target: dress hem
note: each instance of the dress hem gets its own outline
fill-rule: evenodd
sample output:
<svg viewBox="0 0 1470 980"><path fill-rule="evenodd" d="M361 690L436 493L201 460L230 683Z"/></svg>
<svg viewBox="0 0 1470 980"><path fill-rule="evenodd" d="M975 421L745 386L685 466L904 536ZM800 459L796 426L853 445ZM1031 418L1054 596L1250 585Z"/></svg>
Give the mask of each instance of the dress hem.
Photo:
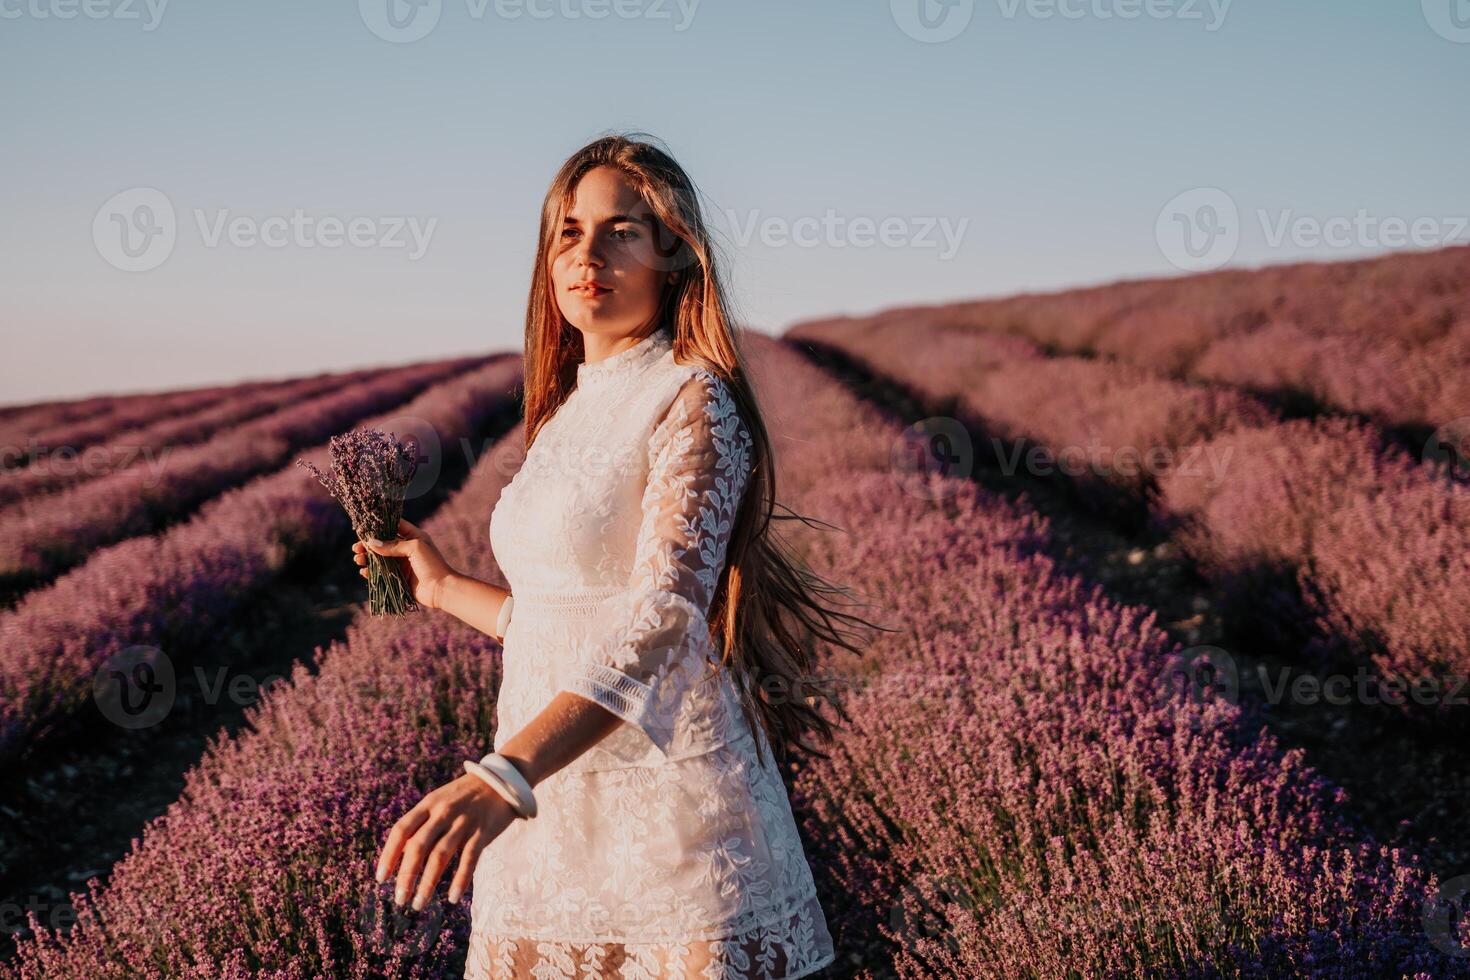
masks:
<svg viewBox="0 0 1470 980"><path fill-rule="evenodd" d="M835 948L824 956L796 972L775 980L794 980L811 975L834 964L836 960L836 952Z"/></svg>
<svg viewBox="0 0 1470 980"><path fill-rule="evenodd" d="M777 904L766 917L733 929L730 923L724 923L693 933L631 938L625 935L577 936L555 935L538 935L526 930L501 928L497 925L472 922L472 931L520 941L560 943L579 945L609 944L632 945L654 945L678 943L719 941L760 929L765 929L788 918L809 903L815 902L820 909L820 895L814 888L791 895L786 901ZM793 976L784 980L796 980Z"/></svg>

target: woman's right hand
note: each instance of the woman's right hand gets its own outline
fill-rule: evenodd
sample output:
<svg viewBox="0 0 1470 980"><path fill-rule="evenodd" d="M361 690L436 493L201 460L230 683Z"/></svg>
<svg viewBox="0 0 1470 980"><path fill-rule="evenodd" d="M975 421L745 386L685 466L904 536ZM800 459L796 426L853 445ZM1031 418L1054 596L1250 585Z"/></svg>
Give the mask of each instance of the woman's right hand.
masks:
<svg viewBox="0 0 1470 980"><path fill-rule="evenodd" d="M355 564L361 566L360 573L365 579L368 575L366 551L370 550L379 556L403 558L405 562L407 577L417 603L427 608L437 609L439 590L443 582L454 573L428 535L406 519L399 519L398 539L390 542L381 542L371 539L367 542L357 541L352 546Z"/></svg>

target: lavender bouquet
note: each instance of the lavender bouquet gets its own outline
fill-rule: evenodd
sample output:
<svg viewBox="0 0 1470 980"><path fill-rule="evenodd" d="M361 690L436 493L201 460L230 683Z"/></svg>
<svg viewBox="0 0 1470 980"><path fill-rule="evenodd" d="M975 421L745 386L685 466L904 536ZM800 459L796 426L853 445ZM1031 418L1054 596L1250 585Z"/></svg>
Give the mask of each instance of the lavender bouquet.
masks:
<svg viewBox="0 0 1470 980"><path fill-rule="evenodd" d="M406 445L378 429L362 428L329 440L331 474L324 474L307 459L296 462L309 468L343 507L359 540L375 538L386 542L397 538L406 488L415 474L419 461L417 443ZM418 609L402 561L378 555L370 550L366 552L370 609L372 615L403 615Z"/></svg>

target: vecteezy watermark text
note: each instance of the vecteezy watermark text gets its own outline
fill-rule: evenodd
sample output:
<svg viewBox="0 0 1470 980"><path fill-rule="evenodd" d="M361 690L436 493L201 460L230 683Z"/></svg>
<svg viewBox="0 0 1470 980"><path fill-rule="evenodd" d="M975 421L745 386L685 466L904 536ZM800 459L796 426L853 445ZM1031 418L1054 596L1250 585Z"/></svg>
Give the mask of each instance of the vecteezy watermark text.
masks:
<svg viewBox="0 0 1470 980"><path fill-rule="evenodd" d="M1181 449L1165 445L1109 447L1095 438L1086 444L1054 447L1033 444L1028 447L1019 439L1008 453L1002 439L991 437L992 449L1003 473L1011 477L1023 469L1030 476L1048 476L1058 473L1075 478L1090 475L1103 478L1118 476L1131 478L1146 474L1156 479L1168 474L1196 477L1205 475L1207 467L1210 475L1207 486L1218 486L1225 477L1233 450L1227 446L1223 451L1208 444L1195 444Z"/></svg>
<svg viewBox="0 0 1470 980"><path fill-rule="evenodd" d="M957 253L969 222L968 216L953 222L948 216L844 216L829 208L821 216L807 215L794 218L774 215L763 216L757 209L742 217L729 208L724 212L738 245L745 248L758 236L761 244L771 248L792 245L802 248L872 248L876 246L893 249L940 249L938 258L943 261L951 258Z"/></svg>
<svg viewBox="0 0 1470 980"><path fill-rule="evenodd" d="M259 216L234 213L231 208L191 209L201 245L211 249L227 246L235 248L363 249L404 250L411 262L425 255L437 223L437 216L424 219L411 215L340 215L295 208L288 213ZM147 271L159 267L173 253L179 234L179 221L171 199L157 188L137 187L120 192L103 203L94 216L92 231L94 244L103 259L122 271Z"/></svg>
<svg viewBox="0 0 1470 980"><path fill-rule="evenodd" d="M1005 19L1012 20L1021 15L1040 20L1059 18L1069 20L1093 19L1098 20L1176 20L1185 22L1198 21L1203 23L1204 30L1214 32L1222 26L1233 0L996 0L996 5Z"/></svg>
<svg viewBox="0 0 1470 980"><path fill-rule="evenodd" d="M1162 665L1157 680L1161 697L1185 696L1196 703L1213 698L1238 706L1245 678L1253 675L1269 705L1386 705L1398 707L1411 703L1427 706L1434 705L1462 707L1470 703L1470 678L1460 673L1428 674L1412 677L1377 672L1367 665L1358 665L1351 674L1304 672L1285 666L1273 668L1257 663L1252 672L1243 672L1230 652L1213 644L1188 647Z"/></svg>
<svg viewBox="0 0 1470 980"><path fill-rule="evenodd" d="M93 20L142 21L142 31L153 31L160 23L169 0L0 0L0 20L72 20L80 17Z"/></svg>
<svg viewBox="0 0 1470 980"><path fill-rule="evenodd" d="M1470 215L1384 215L1359 207L1351 214L1304 215L1293 208L1270 209L1257 208L1255 214L1265 246L1271 248L1376 250L1413 247L1427 249L1469 242ZM1171 264L1185 271L1208 271L1222 267L1236 255L1245 227L1238 204L1228 192L1212 186L1187 190L1171 199L1156 217L1155 236L1159 249Z"/></svg>
<svg viewBox="0 0 1470 980"><path fill-rule="evenodd" d="M159 648L149 645L132 645L114 653L95 672L93 680L93 700L105 720L125 730L139 730L159 724L170 714L179 695L179 683L172 659ZM226 667L215 668L211 673L196 664L192 671L199 699L206 705L215 706L225 702L241 708L253 705L273 686L289 682L284 675L275 674L259 679L249 674L232 672Z"/></svg>
<svg viewBox="0 0 1470 980"><path fill-rule="evenodd" d="M996 9L1003 19L1012 21L1023 18L1040 21L1059 20L1133 21L1138 20L1173 20L1188 23L1201 23L1205 31L1214 32L1222 26L1233 0L995 0ZM890 15L903 34L926 43L939 43L953 39L963 33L974 19L976 0L890 0Z"/></svg>
<svg viewBox="0 0 1470 980"><path fill-rule="evenodd" d="M613 17L620 19L670 23L675 32L686 31L691 25L701 0L464 0L465 15L472 21L480 21L490 14L503 21L533 20L600 21ZM370 32L383 40L393 43L412 43L429 35L439 23L445 6L442 0L358 0L359 16Z"/></svg>
<svg viewBox="0 0 1470 980"><path fill-rule="evenodd" d="M989 439L991 457L1004 476L1013 477L1019 473L1042 478L1060 475L1072 478L1094 477L1106 480L1121 479L1131 481L1143 476L1156 480L1168 474L1202 478L1210 488L1225 481L1234 449L1201 442L1180 448L1162 444L1109 446L1095 436L1084 444L1045 445L1022 437L1008 441L992 435ZM976 464L975 445L965 424L951 416L933 416L912 424L891 443L890 469L908 493L930 499L954 492L955 483L930 476L969 478Z"/></svg>

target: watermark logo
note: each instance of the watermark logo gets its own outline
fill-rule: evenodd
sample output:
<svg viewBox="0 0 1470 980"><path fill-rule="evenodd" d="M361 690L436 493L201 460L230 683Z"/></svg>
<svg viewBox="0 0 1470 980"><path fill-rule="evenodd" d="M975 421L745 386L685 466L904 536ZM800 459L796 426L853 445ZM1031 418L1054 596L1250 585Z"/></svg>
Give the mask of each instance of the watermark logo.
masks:
<svg viewBox="0 0 1470 980"><path fill-rule="evenodd" d="M888 925L893 932L908 939L923 938L932 942L943 944L953 951L958 951L958 940L948 918L951 905L972 910L976 905L972 890L962 877L949 873L922 873L903 884L898 896L890 903Z"/></svg>
<svg viewBox="0 0 1470 980"><path fill-rule="evenodd" d="M1002 16L1009 20L1023 13L1028 18L1038 20L1062 19L1069 20L1093 19L1101 21L1120 20L1129 21L1144 18L1151 20L1174 20L1182 22L1202 22L1207 33L1217 31L1223 24L1233 0L996 0Z"/></svg>
<svg viewBox="0 0 1470 980"><path fill-rule="evenodd" d="M73 20L79 15L91 20L140 21L144 32L150 32L156 29L161 21L169 0L0 0L0 20L18 20L24 18L39 20Z"/></svg>
<svg viewBox="0 0 1470 980"><path fill-rule="evenodd" d="M1257 676L1268 703L1275 705L1286 703L1305 705L1324 703L1340 706L1354 704L1403 706L1409 704L1465 707L1470 701L1466 674L1427 675L1411 677L1394 674L1377 675L1361 664L1352 675L1333 673L1320 676L1308 673L1295 674L1289 667L1280 668L1273 679L1265 665L1257 665Z"/></svg>
<svg viewBox="0 0 1470 980"><path fill-rule="evenodd" d="M941 499L956 493L959 479L969 479L974 467L974 450L968 430L956 418L937 416L923 419L909 426L894 439L890 452L890 469L902 490L914 496L926 499Z"/></svg>
<svg viewBox="0 0 1470 980"><path fill-rule="evenodd" d="M156 726L167 717L179 701L179 685L176 669L170 657L157 647L149 645L134 645L114 653L95 672L92 685L94 701L105 720L129 731ZM191 673L199 701L213 707L225 700L236 706L245 707L255 704L269 687L287 680L283 675L272 675L259 680L248 674L231 672L228 667L217 667L211 675L203 666L195 666Z"/></svg>
<svg viewBox="0 0 1470 980"><path fill-rule="evenodd" d="M481 21L492 12L496 19L505 21L532 20L601 21L611 16L626 20L670 21L675 32L687 30L691 25L700 0L465 0L465 16L472 21ZM369 31L380 39L397 44L413 43L429 35L440 23L443 10L442 0L359 0L359 16Z"/></svg>
<svg viewBox="0 0 1470 980"><path fill-rule="evenodd" d="M410 43L421 39L429 34L438 23L442 12L442 0L359 0L359 13L363 22L372 33L383 40L395 43Z"/></svg>
<svg viewBox="0 0 1470 980"><path fill-rule="evenodd" d="M513 479L525 463L527 452L523 435L513 430L511 435L495 443L491 449L491 465L497 475L508 480Z"/></svg>
<svg viewBox="0 0 1470 980"><path fill-rule="evenodd" d="M1412 219L1392 215L1380 217L1360 208L1352 216L1336 215L1324 218L1298 214L1288 207L1273 215L1267 209L1258 209L1257 214L1266 243L1271 249L1289 245L1299 248L1403 248L1407 246L1429 248L1448 245L1464 239L1470 218L1451 216L1419 216Z"/></svg>
<svg viewBox="0 0 1470 980"><path fill-rule="evenodd" d="M408 215L353 215L345 218L332 214L313 214L297 207L288 214L258 216L233 214L229 208L209 210L194 207L189 211L203 247L265 248L336 249L346 246L358 249L405 250L409 261L417 261L427 252L438 218ZM156 188L142 187L128 189L106 200L93 217L93 243L105 261L124 272L142 272L158 268L173 252L179 237L179 223L171 199Z"/></svg>
<svg viewBox="0 0 1470 980"><path fill-rule="evenodd" d="M1155 688L1160 705L1179 705L1182 701L1189 713L1189 725L1197 731L1223 721L1228 715L1211 713L1209 709L1216 701L1236 706L1240 703L1240 684L1238 667L1232 655L1222 648L1210 645L1191 646L1168 658L1155 679Z"/></svg>
<svg viewBox="0 0 1470 980"><path fill-rule="evenodd" d="M444 466L444 450L438 431L429 421L420 417L404 415L391 418L377 426L405 445L411 444L411 451L418 457L413 477L404 489L404 497L407 501L415 499L430 491L436 484ZM462 442L467 444L468 440L462 438Z"/></svg>
<svg viewBox="0 0 1470 980"><path fill-rule="evenodd" d="M1220 188L1206 187L1186 191L1169 200L1156 218L1155 235L1158 246L1166 259L1173 265L1185 271L1209 271L1225 265L1234 255L1239 246L1241 230L1238 208L1229 194Z"/></svg>
<svg viewBox="0 0 1470 980"><path fill-rule="evenodd" d="M157 268L172 254L177 238L177 222L174 208L168 197L160 190L148 187L136 187L121 192L108 199L95 213L92 230L94 244L101 256L110 264L124 272L141 272Z"/></svg>
<svg viewBox="0 0 1470 980"><path fill-rule="evenodd" d="M176 679L172 662L159 648L147 645L133 645L114 653L94 674L93 697L101 714L111 723L123 729L134 730L150 727L162 721L172 709L177 693Z"/></svg>
<svg viewBox="0 0 1470 980"><path fill-rule="evenodd" d="M158 484L168 457L175 447L171 444L157 448L152 445L119 442L81 447L64 445L52 446L38 442L32 435L25 445L0 445L0 467L7 468L27 467L26 477L46 476L68 482L78 477L90 478L104 476L137 466L150 472L150 487Z"/></svg>
<svg viewBox="0 0 1470 980"><path fill-rule="evenodd" d="M1094 435L1086 444L1044 445L1017 438L1008 450L1004 440L993 436L990 441L992 452L1005 476L1013 476L1022 471L1032 476L1048 477L1058 473L1073 479L1090 476L1108 480L1122 478L1132 481L1144 474L1157 479L1169 474L1204 478L1206 486L1218 486L1226 478L1233 449L1197 443L1181 450L1161 443L1144 447L1130 445L1108 446Z"/></svg>
<svg viewBox="0 0 1470 980"><path fill-rule="evenodd" d="M203 244L210 249L225 244L244 249L262 245L268 248L336 249L346 245L354 248L405 249L411 262L425 255L438 219L432 216L423 222L416 216L381 216L355 215L345 219L335 215L312 215L300 208L293 209L290 215L272 215L262 218L246 215L232 215L228 207L210 212L196 208L193 214Z"/></svg>
<svg viewBox="0 0 1470 980"><path fill-rule="evenodd" d="M1442 882L1434 895L1427 897L1422 908L1422 923L1427 937L1435 948L1453 957L1470 957L1470 946L1466 945L1470 937L1470 888L1470 875L1460 875Z"/></svg>
<svg viewBox="0 0 1470 980"><path fill-rule="evenodd" d="M36 894L30 894L23 902L16 898L0 899L0 934L12 937L28 935L30 930L29 919L33 914L40 927L55 931L68 930L78 922L79 917L71 903L48 900Z"/></svg>
<svg viewBox="0 0 1470 980"><path fill-rule="evenodd" d="M822 216L808 215L791 218L752 211L743 218L734 211L726 209L725 216L740 247L748 247L757 237L763 246L776 248L791 245L801 248L845 248L936 249L940 261L949 261L958 251L969 223L968 216L955 221L946 216L844 216L829 207Z"/></svg>
<svg viewBox="0 0 1470 980"><path fill-rule="evenodd" d="M1293 208L1270 209L1256 208L1254 213L1264 245L1269 248L1378 250L1411 247L1425 249L1466 243L1470 217L1453 215L1433 216L1374 215L1362 207L1350 214L1319 216L1299 213ZM1209 187L1187 190L1166 204L1156 220L1155 233L1161 252L1170 263L1183 271L1198 272L1221 268L1233 258L1239 246L1244 228L1240 210L1234 198L1220 188Z"/></svg>
<svg viewBox="0 0 1470 980"><path fill-rule="evenodd" d="M941 43L952 39L964 31L974 17L974 0L890 0L890 13L896 25L909 37L924 43Z"/></svg>
<svg viewBox="0 0 1470 980"><path fill-rule="evenodd" d="M1444 465L1451 475L1464 479L1470 479L1470 416L1465 416L1453 420L1439 427L1427 440L1421 455L1422 462L1435 463Z"/></svg>
<svg viewBox="0 0 1470 980"><path fill-rule="evenodd" d="M1442 37L1456 43L1470 43L1470 0L1421 0L1424 17L1433 31Z"/></svg>
<svg viewBox="0 0 1470 980"><path fill-rule="evenodd" d="M401 906L392 901L391 885L369 887L359 905L355 919L359 934L376 940L387 947L405 951L414 956L429 955L445 926L445 914L447 902L434 901L421 912L413 912L410 906Z"/></svg>
<svg viewBox="0 0 1470 980"><path fill-rule="evenodd" d="M995 6L1004 20L1026 19L1038 21L1061 20L1131 21L1143 19L1202 23L1205 31L1214 32L1223 26L1233 0L996 0ZM895 24L909 37L925 43L939 43L953 39L967 28L975 12L975 0L890 0L890 13Z"/></svg>

